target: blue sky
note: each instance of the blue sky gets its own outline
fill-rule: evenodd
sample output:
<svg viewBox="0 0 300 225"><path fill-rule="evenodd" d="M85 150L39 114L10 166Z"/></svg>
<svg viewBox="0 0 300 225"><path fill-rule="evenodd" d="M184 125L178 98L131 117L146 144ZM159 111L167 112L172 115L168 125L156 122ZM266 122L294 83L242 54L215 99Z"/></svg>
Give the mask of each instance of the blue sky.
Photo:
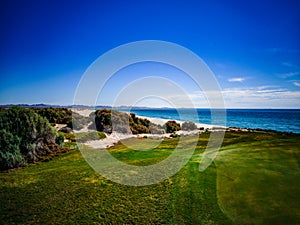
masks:
<svg viewBox="0 0 300 225"><path fill-rule="evenodd" d="M188 1L79 1L11 0L1 1L0 14L1 31L0 42L0 104L32 103L65 104L72 104L77 85L85 71L93 61L109 50L125 43L142 40L162 40L176 43L189 49L201 57L215 74L223 93L227 108L300 108L300 1L279 1ZM99 102L101 104L112 104L112 96L120 90L125 83L146 75L142 73L127 73L125 68L124 76L114 77L106 86L105 92ZM183 74L173 73L173 77L165 75L169 78L179 82L198 107L206 107L200 92ZM165 68L165 73L172 73L169 68Z"/></svg>

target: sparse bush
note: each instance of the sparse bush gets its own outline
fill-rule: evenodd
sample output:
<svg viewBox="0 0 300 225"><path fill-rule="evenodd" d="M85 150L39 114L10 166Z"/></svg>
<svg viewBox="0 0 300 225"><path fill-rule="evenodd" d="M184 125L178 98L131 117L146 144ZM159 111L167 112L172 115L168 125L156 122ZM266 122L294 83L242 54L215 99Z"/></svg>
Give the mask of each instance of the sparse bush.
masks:
<svg viewBox="0 0 300 225"><path fill-rule="evenodd" d="M84 143L84 142L96 140L103 139L107 136L102 132L94 131L89 131L91 132L87 132L77 133L76 136L76 141Z"/></svg>
<svg viewBox="0 0 300 225"><path fill-rule="evenodd" d="M63 134L65 139L69 140L71 142L75 142L76 141L74 133L61 133Z"/></svg>
<svg viewBox="0 0 300 225"><path fill-rule="evenodd" d="M187 131L196 130L197 128L196 124L192 122L186 122L182 123L182 130Z"/></svg>
<svg viewBox="0 0 300 225"><path fill-rule="evenodd" d="M153 134L164 134L165 132L165 131L162 126L151 123L149 127L150 133Z"/></svg>
<svg viewBox="0 0 300 225"><path fill-rule="evenodd" d="M97 131L99 139L102 139L106 138L106 134L103 132L101 132Z"/></svg>
<svg viewBox="0 0 300 225"><path fill-rule="evenodd" d="M74 130L79 130L83 128L91 122L92 122L92 119L88 117L85 117L77 113L73 112L72 113L73 120L68 121L67 126L73 129Z"/></svg>

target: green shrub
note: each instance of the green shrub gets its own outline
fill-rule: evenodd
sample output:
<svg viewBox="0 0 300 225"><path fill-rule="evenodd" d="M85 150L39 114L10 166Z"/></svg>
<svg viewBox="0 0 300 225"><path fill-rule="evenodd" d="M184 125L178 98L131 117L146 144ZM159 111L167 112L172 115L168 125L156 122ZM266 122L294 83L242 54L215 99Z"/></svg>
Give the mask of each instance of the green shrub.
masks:
<svg viewBox="0 0 300 225"><path fill-rule="evenodd" d="M94 119L95 121L95 125L97 130L100 131L108 133L111 133L112 131L111 113L111 110L106 109L102 109L100 110L96 110Z"/></svg>
<svg viewBox="0 0 300 225"><path fill-rule="evenodd" d="M172 133L177 131L181 129L180 124L173 120L174 121L169 121L164 124L164 126L163 126L166 131L166 133Z"/></svg>
<svg viewBox="0 0 300 225"><path fill-rule="evenodd" d="M7 169L25 165L24 158L21 153L19 148L20 144L20 138L10 133L5 130L0 130L0 170Z"/></svg>
<svg viewBox="0 0 300 225"><path fill-rule="evenodd" d="M74 133L66 133L62 132L62 134L63 134L65 139L69 140L71 142L75 142L76 140Z"/></svg>
<svg viewBox="0 0 300 225"><path fill-rule="evenodd" d="M90 120L90 118L85 117L75 112L73 112L69 109L65 108L53 108L49 107L51 108L34 108L33 110L40 115L48 120L51 124L55 125L56 123L61 124L67 124L68 127L77 130L83 129L85 125L89 124Z"/></svg>
<svg viewBox="0 0 300 225"><path fill-rule="evenodd" d="M38 114L47 119L50 123L67 124L71 122L72 120L72 112L70 109L64 108L55 108L49 107L51 108L34 108L33 110Z"/></svg>
<svg viewBox="0 0 300 225"><path fill-rule="evenodd" d="M136 116L134 113L130 113L129 121L130 129L133 134L139 134L146 133L146 134L150 133L149 125L150 127L150 121L147 119L145 119L137 117Z"/></svg>
<svg viewBox="0 0 300 225"><path fill-rule="evenodd" d="M107 133L111 133L114 131L121 133L130 133L137 134L146 133L150 133L149 127L151 122L147 119L138 118L134 113L130 113L129 115L125 113L107 109L101 109L96 111L94 116L95 122L95 126L98 131L101 131ZM90 126L93 127L93 125Z"/></svg>
<svg viewBox="0 0 300 225"><path fill-rule="evenodd" d="M63 148L74 149L78 148L78 147L76 142L64 142L63 146L65 147Z"/></svg>
<svg viewBox="0 0 300 225"><path fill-rule="evenodd" d="M198 129L197 128L197 127L195 123L191 122L185 122L183 123L182 124L182 130L189 131Z"/></svg>
<svg viewBox="0 0 300 225"><path fill-rule="evenodd" d="M97 132L99 139L103 139L106 138L106 134L103 132L97 131Z"/></svg>
<svg viewBox="0 0 300 225"><path fill-rule="evenodd" d="M150 133L150 132L149 128L140 124L134 124L130 126L130 128L133 134L146 134Z"/></svg>
<svg viewBox="0 0 300 225"><path fill-rule="evenodd" d="M169 136L172 138L176 138L180 136L179 134L173 133Z"/></svg>
<svg viewBox="0 0 300 225"><path fill-rule="evenodd" d="M0 111L0 118L1 142L1 160L2 169L16 167L26 163L29 163L37 161L41 159L45 156L49 155L59 150L59 148L55 142L55 131L48 122L48 120L37 114L32 110L19 107L14 107Z"/></svg>
<svg viewBox="0 0 300 225"><path fill-rule="evenodd" d="M58 132L55 138L55 140L56 144L57 144L61 146L62 146L62 145L64 142L64 135L60 132Z"/></svg>

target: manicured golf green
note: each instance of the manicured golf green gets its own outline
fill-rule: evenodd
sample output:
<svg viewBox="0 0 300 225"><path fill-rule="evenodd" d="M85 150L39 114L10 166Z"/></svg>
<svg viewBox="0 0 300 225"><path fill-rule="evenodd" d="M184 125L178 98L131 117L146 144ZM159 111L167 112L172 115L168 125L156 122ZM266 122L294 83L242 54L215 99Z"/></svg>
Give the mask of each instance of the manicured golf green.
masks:
<svg viewBox="0 0 300 225"><path fill-rule="evenodd" d="M19 169L0 173L0 224L264 224L300 224L300 172L299 168L300 152L300 140L299 135L243 132L239 133L229 132L224 139L223 146L214 162L203 172L199 172L199 164L209 136L207 133L201 135L194 153L188 163L175 175L157 184L141 187L128 186L111 182L94 171L86 162L78 150L63 154L48 162L44 162ZM152 140L148 139L135 139L129 140L137 147L142 146L145 150L149 144L158 146L152 150L138 151L129 149L121 143L109 149L113 156L131 165L151 165L161 161L169 156L178 142L178 138L165 140L158 145L156 140ZM185 141L189 141L196 137L187 137Z"/></svg>

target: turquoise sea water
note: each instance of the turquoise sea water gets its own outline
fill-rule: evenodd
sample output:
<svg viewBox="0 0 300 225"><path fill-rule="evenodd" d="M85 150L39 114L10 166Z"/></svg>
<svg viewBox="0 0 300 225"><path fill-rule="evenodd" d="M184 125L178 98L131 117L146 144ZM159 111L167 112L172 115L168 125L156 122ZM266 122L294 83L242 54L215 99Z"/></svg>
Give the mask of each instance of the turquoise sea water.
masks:
<svg viewBox="0 0 300 225"><path fill-rule="evenodd" d="M300 133L300 109L226 109L226 126L228 127L251 128L256 129L256 128L276 130L277 131ZM155 108L151 109L136 109L134 108L130 110L137 115L156 118L160 118L172 120L192 121L193 122L206 124L219 125L224 125L224 121L218 121L218 114L215 118L217 118L216 120L212 121L211 113L210 109L196 109L196 115L194 109L179 109L179 110L168 108L159 109ZM128 112L129 110L121 110ZM220 110L220 115L223 114ZM220 116L220 120L222 117Z"/></svg>

